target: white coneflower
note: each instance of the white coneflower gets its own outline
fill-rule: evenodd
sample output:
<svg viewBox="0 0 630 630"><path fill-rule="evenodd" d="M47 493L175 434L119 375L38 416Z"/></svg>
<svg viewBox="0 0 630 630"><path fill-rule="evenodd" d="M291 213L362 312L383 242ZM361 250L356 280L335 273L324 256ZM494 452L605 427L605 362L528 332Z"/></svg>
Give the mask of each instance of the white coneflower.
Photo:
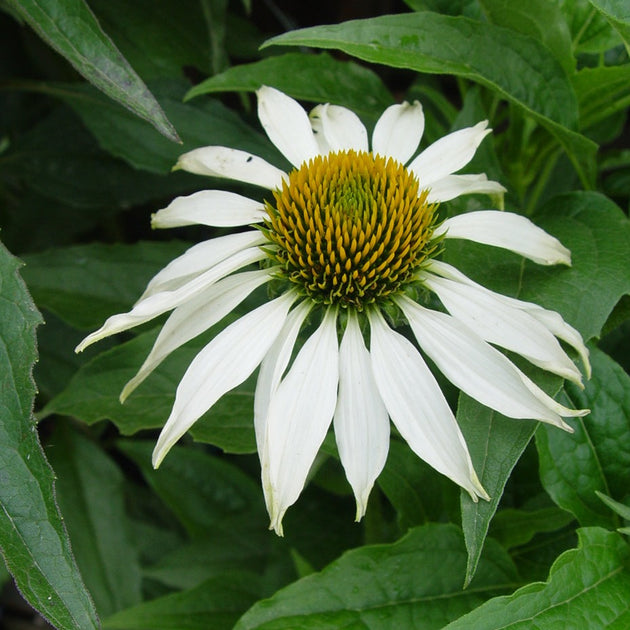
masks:
<svg viewBox="0 0 630 630"><path fill-rule="evenodd" d="M224 227L255 225L254 229L205 241L188 250L154 277L131 312L114 316L79 345L78 350L104 337L133 327L172 310L143 366L120 394L123 401L169 353L221 320L258 287L273 280L277 296L227 326L193 360L178 386L175 403L155 448L153 461L156 468L172 446L215 402L260 367L255 396L254 420L264 493L273 528L281 535L283 513L298 498L320 445L333 421L340 457L357 501L357 521L364 514L370 490L385 464L389 442L389 418L419 457L468 491L474 500L487 496L476 475L462 433L436 381L415 344L391 328L383 313L395 309L407 320L419 346L450 381L473 398L508 417L535 419L569 429L562 418L585 415L586 410L570 410L551 399L493 346L499 346L521 355L539 367L580 384L580 373L559 344L559 338L575 348L589 371L588 354L580 335L554 312L491 292L434 256L454 237L505 248L541 264L570 264L570 252L551 236L520 215L497 211L472 212L437 223L436 204L468 193L502 193L503 187L481 175L453 174L468 163L488 131L486 122L449 134L415 156L425 125L420 103L393 105L378 120L369 146L367 131L354 112L340 106L318 105L309 116L297 102L271 87L258 90L259 118L270 139L294 167L288 174L248 152L222 147L203 147L181 156L178 167L197 174L228 178L271 190L264 204L227 191L209 190L178 198L153 216L153 227L172 227L195 224ZM321 322L289 363L301 328L309 314ZM435 293L447 312L432 310L414 300L418 287Z"/></svg>

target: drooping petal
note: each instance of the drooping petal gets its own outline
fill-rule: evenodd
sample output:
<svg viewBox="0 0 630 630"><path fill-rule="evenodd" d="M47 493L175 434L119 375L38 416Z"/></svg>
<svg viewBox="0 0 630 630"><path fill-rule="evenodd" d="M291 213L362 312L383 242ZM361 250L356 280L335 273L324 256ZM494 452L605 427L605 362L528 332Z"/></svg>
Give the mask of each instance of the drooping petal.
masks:
<svg viewBox="0 0 630 630"><path fill-rule="evenodd" d="M271 272L268 268L231 275L214 284L174 310L162 328L149 354L138 372L124 387L120 396L121 404L171 352L211 327L228 314L257 287L269 280Z"/></svg>
<svg viewBox="0 0 630 630"><path fill-rule="evenodd" d="M175 402L169 418L161 432L153 453L153 466L157 468L170 449L191 426L226 393L246 380L259 364L282 328L289 309L296 297L294 293L287 293L251 311L227 327L199 352L186 371L177 389Z"/></svg>
<svg viewBox="0 0 630 630"><path fill-rule="evenodd" d="M435 292L451 315L469 327L483 339L519 354L541 368L581 385L581 374L562 348L552 333L541 323L527 312L501 299L490 291L478 288L472 284L466 284L440 277L426 272L422 277L422 282L430 289Z"/></svg>
<svg viewBox="0 0 630 630"><path fill-rule="evenodd" d="M455 238L469 240L510 250L539 264L546 265L562 264L571 265L570 251L566 248L555 238L537 226L524 216L508 212L487 210L465 213L446 219L434 232L435 237L443 235L447 238Z"/></svg>
<svg viewBox="0 0 630 630"><path fill-rule="evenodd" d="M266 433L266 425L269 403L273 394L278 386L291 357L296 340L302 325L312 306L310 300L303 300L290 312L282 329L276 340L267 353L261 364L257 381L254 404L254 422L258 452L261 458L263 452Z"/></svg>
<svg viewBox="0 0 630 630"><path fill-rule="evenodd" d="M152 215L151 222L153 228L169 228L199 224L217 227L230 227L246 225L261 222L267 215L263 205L259 202L231 192L219 190L203 190L190 195L177 197L165 208L160 210Z"/></svg>
<svg viewBox="0 0 630 630"><path fill-rule="evenodd" d="M372 310L369 314L371 330L370 352L373 372L378 390L390 416L402 436L417 455L438 471L451 479L470 493L475 502L478 497L489 498L476 476L466 444L455 419L436 381L417 350L407 339L389 328L378 312Z"/></svg>
<svg viewBox="0 0 630 630"><path fill-rule="evenodd" d="M482 121L473 127L462 129L449 134L439 139L428 147L414 159L408 167L418 178L421 189L430 188L433 183L461 169L471 160L484 137L492 131L487 129L488 121Z"/></svg>
<svg viewBox="0 0 630 630"><path fill-rule="evenodd" d="M486 174L466 174L464 175L448 175L432 183L427 198L427 203L435 203L448 201L463 195L472 194L478 194L495 195L505 193L506 189L502 185L497 182L488 180Z"/></svg>
<svg viewBox="0 0 630 630"><path fill-rule="evenodd" d="M182 286L195 277L237 253L264 243L266 239L260 231L252 230L240 233L232 234L204 241L190 248L183 254L172 261L151 279L142 295L135 304L137 304L152 295L161 292L174 290Z"/></svg>
<svg viewBox="0 0 630 630"><path fill-rule="evenodd" d="M285 378L280 384L272 397L269 405L262 463L263 488L270 511L271 527L282 536L282 520L286 509L296 501L305 483L309 471L332 420L337 396L338 374L338 345L336 329L336 313L334 309L329 309L321 325L304 344Z"/></svg>
<svg viewBox="0 0 630 630"><path fill-rule="evenodd" d="M309 115L313 131L323 135L330 151L342 151L352 149L356 151L368 151L368 136L364 125L355 113L344 107L327 104L322 104L315 107Z"/></svg>
<svg viewBox="0 0 630 630"><path fill-rule="evenodd" d="M388 107L383 113L375 125L372 137L372 147L373 153L386 157L391 157L404 164L415 154L423 134L425 122L423 108L417 100L412 104L406 102Z"/></svg>
<svg viewBox="0 0 630 630"><path fill-rule="evenodd" d="M565 322L561 315L554 311L546 309L534 303L520 300L493 292L473 281L454 267L442 261L432 260L427 268L433 273L460 283L470 285L481 291L488 293L512 306L528 313L547 328L554 336L570 345L577 351L584 365L586 376L590 380L591 370L589 358L589 352L579 332Z"/></svg>
<svg viewBox="0 0 630 630"><path fill-rule="evenodd" d="M308 116L299 103L290 97L275 89L264 85L257 91L258 101L258 113L259 119L269 138L273 143L294 166L298 167L304 162L318 155L319 151L318 146L312 131Z"/></svg>
<svg viewBox="0 0 630 630"><path fill-rule="evenodd" d="M558 413L558 408L552 409L535 395L525 383L519 370L502 354L479 337L465 325L446 314L426 309L404 296L396 300L409 322L419 344L440 370L454 385L482 404L509 417L537 419L570 430ZM574 415L570 409L565 415Z"/></svg>
<svg viewBox="0 0 630 630"><path fill-rule="evenodd" d="M251 184L272 190L281 187L286 174L281 170L259 157L245 151L219 146L207 146L190 151L180 156L174 169L181 169L196 174L229 179Z"/></svg>
<svg viewBox="0 0 630 630"><path fill-rule="evenodd" d="M334 419L334 431L341 461L356 499L357 508L355 521L359 521L365 513L370 492L376 479L384 467L389 447L389 420L387 412L378 392L372 370L370 356L365 346L360 328L355 315L349 313L347 326L340 346L339 365L339 389Z"/></svg>
<svg viewBox="0 0 630 630"><path fill-rule="evenodd" d="M266 254L256 247L240 251L174 290L166 290L155 293L136 303L132 310L127 313L117 314L108 318L101 328L87 336L77 347L75 351L80 352L93 343L103 338L129 329L151 320L160 315L177 307L186 302L208 287L224 277L237 270L264 258Z"/></svg>

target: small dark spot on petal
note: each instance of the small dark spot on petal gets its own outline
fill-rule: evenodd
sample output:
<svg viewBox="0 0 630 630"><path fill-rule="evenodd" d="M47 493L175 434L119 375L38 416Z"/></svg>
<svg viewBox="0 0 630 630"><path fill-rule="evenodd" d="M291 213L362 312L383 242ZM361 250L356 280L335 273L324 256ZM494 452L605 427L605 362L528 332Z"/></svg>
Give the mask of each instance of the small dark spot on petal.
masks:
<svg viewBox="0 0 630 630"><path fill-rule="evenodd" d="M248 163L252 161L253 159L253 157L251 156L249 156L246 161Z"/></svg>

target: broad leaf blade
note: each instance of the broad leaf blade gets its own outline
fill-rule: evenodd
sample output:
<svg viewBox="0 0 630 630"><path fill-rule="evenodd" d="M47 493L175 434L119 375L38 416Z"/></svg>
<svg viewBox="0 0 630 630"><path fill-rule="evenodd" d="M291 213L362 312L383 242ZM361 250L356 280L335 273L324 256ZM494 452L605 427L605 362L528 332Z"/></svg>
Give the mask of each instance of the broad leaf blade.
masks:
<svg viewBox="0 0 630 630"><path fill-rule="evenodd" d="M314 102L329 102L348 107L357 113L373 116L392 104L392 98L380 79L375 73L355 63L336 60L327 54L309 55L298 53L289 53L268 58L254 63L235 66L198 84L187 93L186 99L208 93L224 91L255 91L263 85L269 85L289 94L296 98Z"/></svg>
<svg viewBox="0 0 630 630"><path fill-rule="evenodd" d="M293 31L268 40L265 45L298 45L338 49L366 61L404 68L426 73L451 74L476 81L522 108L550 131L564 147L584 181L590 184L594 178L593 161L596 145L577 132L577 101L568 78L561 67L549 54L546 48L533 39L508 29L462 17L452 17L429 12L385 16Z"/></svg>
<svg viewBox="0 0 630 630"><path fill-rule="evenodd" d="M47 454L57 476L57 498L65 518L79 566L96 604L99 615L103 617L141 602L141 575L137 552L132 543L124 503L122 474L116 464L91 441L68 428L64 427L55 431Z"/></svg>
<svg viewBox="0 0 630 630"><path fill-rule="evenodd" d="M54 497L53 474L42 452L32 414L35 387L31 375L32 367L37 358L34 329L42 320L16 271L20 263L0 244L0 284L2 292L0 303L0 371L2 398L0 409L0 503L0 545L7 565L26 599L55 625L66 630L87 630L99 627L96 613L73 558L68 537Z"/></svg>
<svg viewBox="0 0 630 630"><path fill-rule="evenodd" d="M626 48L630 53L630 12L627 0L589 0L593 6L597 8L619 34L623 38Z"/></svg>
<svg viewBox="0 0 630 630"><path fill-rule="evenodd" d="M437 629L480 604L485 599L498 591L514 588L515 571L507 554L496 545L489 545L474 582L475 587L462 592L462 582L466 561L466 553L460 531L453 525L431 524L416 528L396 543L363 547L348 552L319 573L308 576L278 592L271 598L258 603L239 620L234 630L274 629L285 630L300 628L331 630L342 628L369 628L373 629L400 628Z"/></svg>
<svg viewBox="0 0 630 630"><path fill-rule="evenodd" d="M623 500L628 494L628 471L630 467L630 378L621 367L599 350L592 349L593 376L582 391L568 383L565 388L571 403L592 410L589 415L572 423L576 432L571 435L542 426L536 440L540 459L541 479L544 487L558 505L574 514L583 525L617 526L616 518L597 496L597 491L617 500Z"/></svg>
<svg viewBox="0 0 630 630"><path fill-rule="evenodd" d="M554 564L546 584L534 583L520 589L510 596L493 599L449 625L443 630L506 630L530 630L534 618L536 628L566 628L571 627L598 630L606 628L625 629L630 619L628 596L630 589L630 549L619 535L597 528L579 530L580 543L578 549L565 552Z"/></svg>
<svg viewBox="0 0 630 630"><path fill-rule="evenodd" d="M473 502L469 495L461 492L462 523L468 554L466 573L466 585L469 584L476 571L491 520L496 510L511 472L536 430L536 422L508 418L482 405L465 394L461 393L457 413L457 418L467 443L476 471L483 486L492 499L488 501Z"/></svg>
<svg viewBox="0 0 630 630"><path fill-rule="evenodd" d="M149 122L161 133L172 141L179 142L177 132L165 115L160 106L146 86L102 29L86 3L82 0L8 0L9 6L15 11L52 47L69 61L78 72L106 94Z"/></svg>
<svg viewBox="0 0 630 630"><path fill-rule="evenodd" d="M105 630L198 630L231 630L239 616L260 597L260 577L252 573L241 572L214 577L192 589L158 598L121 612L104 620L103 626Z"/></svg>

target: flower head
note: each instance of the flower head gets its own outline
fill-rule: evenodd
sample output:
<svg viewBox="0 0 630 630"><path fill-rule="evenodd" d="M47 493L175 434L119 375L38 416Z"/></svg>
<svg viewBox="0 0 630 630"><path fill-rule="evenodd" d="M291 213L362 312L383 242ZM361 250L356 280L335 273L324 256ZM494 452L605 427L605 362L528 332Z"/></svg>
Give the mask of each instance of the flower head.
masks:
<svg viewBox="0 0 630 630"><path fill-rule="evenodd" d="M226 191L209 190L178 198L153 216L154 228L199 224L222 227L253 226L250 230L208 240L191 248L155 276L131 312L112 316L77 349L172 310L143 366L120 394L123 401L171 352L222 319L259 286L269 282L275 296L226 327L193 360L178 386L175 403L156 445L153 461L157 467L172 446L217 400L259 368L254 407L254 421L265 499L273 528L281 535L283 513L297 500L321 443L333 422L341 461L357 501L357 521L364 514L371 488L386 462L391 421L412 449L429 464L468 491L473 499L488 498L476 475L465 442L453 414L418 347L453 384L483 404L509 417L537 419L570 430L562 417L583 416L588 410L571 410L552 400L494 346L515 352L541 368L581 384L581 374L558 342L558 338L576 349L589 372L588 353L579 334L555 312L489 291L436 257L450 239L466 239L511 250L542 265L570 264L570 253L557 240L520 215L490 210L468 213L438 222L436 204L469 193L501 194L505 188L481 175L454 174L469 162L489 130L486 122L448 134L415 156L425 127L420 103L392 105L379 117L369 145L366 129L353 112L335 105L319 105L308 115L297 102L271 87L258 90L259 118L269 138L294 167L288 174L250 153L223 147L203 147L181 156L177 167L199 174L228 178L269 189L264 203ZM393 309L408 321L417 345L391 327L385 315ZM418 287L437 296L445 310L430 309L415 298ZM300 331L309 315L318 325L293 356Z"/></svg>

